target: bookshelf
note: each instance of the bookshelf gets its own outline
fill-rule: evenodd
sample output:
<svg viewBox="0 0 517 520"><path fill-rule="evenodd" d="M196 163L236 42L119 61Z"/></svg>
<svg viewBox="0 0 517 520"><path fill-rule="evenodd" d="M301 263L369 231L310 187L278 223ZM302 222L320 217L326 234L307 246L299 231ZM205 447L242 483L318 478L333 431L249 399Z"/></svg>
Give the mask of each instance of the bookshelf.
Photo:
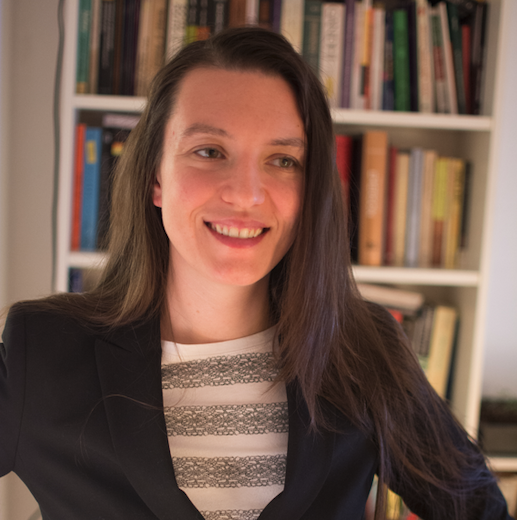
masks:
<svg viewBox="0 0 517 520"><path fill-rule="evenodd" d="M465 158L473 164L473 174L470 207L468 245L463 255L461 269L420 269L354 266L354 275L359 282L393 284L402 288L417 289L431 299L456 306L461 315L461 326L455 368L452 408L469 433L476 437L482 384L483 344L487 300L491 219L498 160L494 144L498 137L498 115L502 109L497 103L502 55L501 44L510 25L503 23L505 7L511 0L490 0L483 114L478 116L408 113L333 109L332 113L337 133L358 134L370 129L382 129L389 133L391 145L408 148L419 145L437 149L439 153ZM60 169L58 237L56 291L67 291L69 268L93 268L101 266L106 259L102 253L73 252L69 251L74 139L74 128L80 111L140 112L145 105L145 98L75 94L75 71L78 7L78 0L68 0L65 10L65 25L67 30L61 91L61 112ZM517 471L517 458L494 458L492 464L495 471Z"/></svg>

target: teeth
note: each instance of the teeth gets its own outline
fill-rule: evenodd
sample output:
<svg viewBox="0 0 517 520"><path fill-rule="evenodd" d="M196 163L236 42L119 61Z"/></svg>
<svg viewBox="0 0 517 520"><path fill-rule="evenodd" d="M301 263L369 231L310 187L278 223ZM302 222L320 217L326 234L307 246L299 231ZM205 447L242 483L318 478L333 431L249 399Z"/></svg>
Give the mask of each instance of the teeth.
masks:
<svg viewBox="0 0 517 520"><path fill-rule="evenodd" d="M240 229L235 227L222 226L218 224L210 224L211 229L215 230L218 233L229 237L246 239L249 238L254 238L258 236L263 232L263 228L256 229L248 228L244 228Z"/></svg>

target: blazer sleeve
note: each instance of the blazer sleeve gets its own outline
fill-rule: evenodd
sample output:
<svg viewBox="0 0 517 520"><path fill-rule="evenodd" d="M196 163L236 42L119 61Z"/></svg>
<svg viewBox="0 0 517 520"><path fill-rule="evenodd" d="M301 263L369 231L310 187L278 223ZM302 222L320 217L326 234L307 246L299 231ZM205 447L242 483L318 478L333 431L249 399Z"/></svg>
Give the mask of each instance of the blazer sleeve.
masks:
<svg viewBox="0 0 517 520"><path fill-rule="evenodd" d="M0 344L0 476L7 474L14 469L18 441L22 421L25 385L25 330L23 313L17 311L16 308L12 308L8 316L2 337L4 342Z"/></svg>

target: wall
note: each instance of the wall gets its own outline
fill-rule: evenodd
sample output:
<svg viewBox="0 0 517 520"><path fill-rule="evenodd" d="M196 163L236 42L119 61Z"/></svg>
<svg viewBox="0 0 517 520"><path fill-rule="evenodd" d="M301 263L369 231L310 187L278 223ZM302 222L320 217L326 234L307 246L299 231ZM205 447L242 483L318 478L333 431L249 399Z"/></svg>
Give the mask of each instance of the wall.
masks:
<svg viewBox="0 0 517 520"><path fill-rule="evenodd" d="M490 271L485 346L485 357L483 395L492 397L503 396L517 398L517 209L517 164L515 154L517 150L517 132L515 127L517 120L517 61L515 54L517 47L517 1L511 0L505 4L504 22L510 30L503 31L505 36L503 68L504 80L502 85L500 103L501 109L499 135L496 153L499 157L499 164L492 227L492 250L490 262Z"/></svg>
<svg viewBox="0 0 517 520"><path fill-rule="evenodd" d="M55 61L57 46L57 0L0 0L1 61L0 114L0 308L19 299L32 298L50 293L51 288L51 209L53 164L52 107ZM37 508L34 500L16 476L11 475L0 479L0 520L28 520Z"/></svg>

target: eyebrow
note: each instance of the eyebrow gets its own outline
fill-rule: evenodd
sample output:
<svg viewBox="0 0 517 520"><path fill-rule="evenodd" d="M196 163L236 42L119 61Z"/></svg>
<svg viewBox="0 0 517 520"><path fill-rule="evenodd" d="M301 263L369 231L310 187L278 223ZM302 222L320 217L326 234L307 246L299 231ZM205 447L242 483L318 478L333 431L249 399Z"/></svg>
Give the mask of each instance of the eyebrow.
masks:
<svg viewBox="0 0 517 520"><path fill-rule="evenodd" d="M194 123L185 130L181 135L182 138L189 137L199 133L204 134L208 134L232 138L234 137L223 129L208 124L200 123ZM273 146L287 146L305 149L305 140L298 138L281 138L277 139L274 139L268 143Z"/></svg>

